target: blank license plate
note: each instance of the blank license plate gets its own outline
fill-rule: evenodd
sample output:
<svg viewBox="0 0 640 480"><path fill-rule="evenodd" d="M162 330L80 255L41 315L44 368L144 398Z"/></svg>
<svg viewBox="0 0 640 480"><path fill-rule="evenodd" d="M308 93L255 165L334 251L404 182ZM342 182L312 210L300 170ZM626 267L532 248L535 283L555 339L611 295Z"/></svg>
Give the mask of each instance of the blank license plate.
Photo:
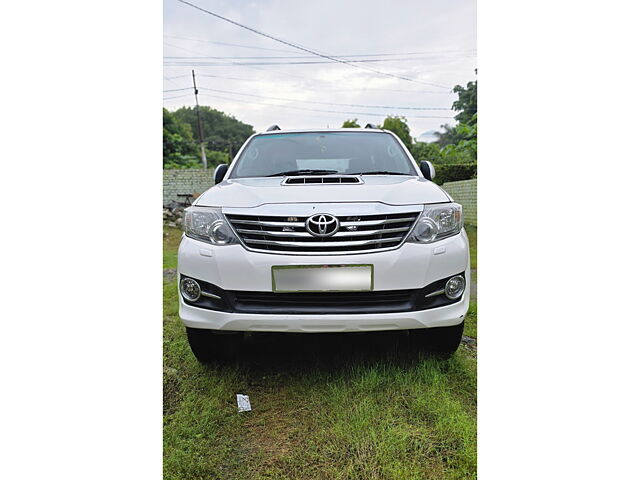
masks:
<svg viewBox="0 0 640 480"><path fill-rule="evenodd" d="M373 265L314 265L312 266L272 266L272 288L274 292L315 292L338 291L373 291Z"/></svg>

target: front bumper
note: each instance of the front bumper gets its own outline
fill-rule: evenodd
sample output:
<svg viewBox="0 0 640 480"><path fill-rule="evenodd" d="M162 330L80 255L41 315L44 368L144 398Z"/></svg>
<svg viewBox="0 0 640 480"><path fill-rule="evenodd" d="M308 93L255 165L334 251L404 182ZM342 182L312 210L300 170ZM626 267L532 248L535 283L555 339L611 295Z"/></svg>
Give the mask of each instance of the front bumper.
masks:
<svg viewBox="0 0 640 480"><path fill-rule="evenodd" d="M407 243L394 250L368 254L344 255L301 256L250 252L240 245L217 247L185 237L180 244L178 263L179 274L203 280L226 290L265 292L271 292L271 267L275 265L362 264L374 264L374 291L413 289L422 288L438 280L464 271L467 283L463 298L454 304L425 310L388 313L369 312L365 314L292 314L242 313L211 310L189 305L180 297L179 314L186 327L233 331L310 332L349 332L424 328L458 325L463 320L469 305L471 279L467 238L464 231L458 235L427 245Z"/></svg>

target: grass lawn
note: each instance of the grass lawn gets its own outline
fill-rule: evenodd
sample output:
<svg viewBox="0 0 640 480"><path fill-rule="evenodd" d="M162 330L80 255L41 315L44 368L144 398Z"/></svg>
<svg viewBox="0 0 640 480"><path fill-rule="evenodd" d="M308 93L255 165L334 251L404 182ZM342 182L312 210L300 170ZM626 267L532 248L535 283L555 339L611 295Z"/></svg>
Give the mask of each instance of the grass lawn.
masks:
<svg viewBox="0 0 640 480"><path fill-rule="evenodd" d="M476 350L463 345L450 360L443 361L425 357L411 347L401 332L331 335L265 334L250 336L245 344L241 362L213 367L201 367L191 354L178 313L178 294L175 279L164 281L164 478L177 480L214 479L467 479L476 477ZM174 269L181 231L165 227L163 269ZM246 413L237 413L235 393L249 394L253 410ZM465 335L476 337L475 302L465 325ZM472 262L475 266L475 228L473 237Z"/></svg>

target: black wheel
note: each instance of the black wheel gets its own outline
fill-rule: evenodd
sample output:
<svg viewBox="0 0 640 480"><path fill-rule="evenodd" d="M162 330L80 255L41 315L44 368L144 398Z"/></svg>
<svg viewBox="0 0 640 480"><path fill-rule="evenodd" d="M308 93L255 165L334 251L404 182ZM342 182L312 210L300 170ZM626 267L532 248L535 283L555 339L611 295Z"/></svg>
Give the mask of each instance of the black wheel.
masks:
<svg viewBox="0 0 640 480"><path fill-rule="evenodd" d="M242 333L232 332L219 333L208 329L198 329L186 327L187 336L191 350L198 361L205 364L232 359L237 352L242 342Z"/></svg>
<svg viewBox="0 0 640 480"><path fill-rule="evenodd" d="M443 358L448 358L456 351L461 341L464 325L464 321L458 325L415 330L411 330L411 335L414 339L416 345L420 348L430 353Z"/></svg>

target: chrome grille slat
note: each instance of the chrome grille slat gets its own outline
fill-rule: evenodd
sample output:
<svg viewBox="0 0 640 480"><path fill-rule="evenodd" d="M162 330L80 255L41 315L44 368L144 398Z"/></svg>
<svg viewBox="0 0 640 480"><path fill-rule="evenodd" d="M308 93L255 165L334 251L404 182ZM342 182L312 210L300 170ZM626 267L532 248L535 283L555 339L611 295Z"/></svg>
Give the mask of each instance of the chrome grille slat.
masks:
<svg viewBox="0 0 640 480"><path fill-rule="evenodd" d="M329 248L346 247L361 246L380 243L396 242L402 240L403 237L395 237L391 238L368 240L364 240L337 242L306 242L284 241L269 240L247 239L243 240L247 243L252 243L266 245L270 245L294 247L316 247Z"/></svg>
<svg viewBox="0 0 640 480"><path fill-rule="evenodd" d="M330 238L341 237L351 237L370 236L391 233L405 232L409 230L410 226L406 227L374 230L352 231L339 231ZM305 231L304 232L300 231L287 232L281 231L257 230L251 230L236 228L236 232L253 235L262 235L278 237L314 238L313 236Z"/></svg>
<svg viewBox="0 0 640 480"><path fill-rule="evenodd" d="M297 227L304 228L306 223L302 222L297 222L263 221L248 220L238 219L231 220L234 224L237 223L253 225L265 226L280 227L286 226L293 227Z"/></svg>
<svg viewBox="0 0 640 480"><path fill-rule="evenodd" d="M412 222L415 220L415 217L407 217L405 218L390 219L380 220L374 220L355 222L348 222L350 221L341 222L341 226L373 226L389 224L393 223Z"/></svg>
<svg viewBox="0 0 640 480"><path fill-rule="evenodd" d="M288 215L287 209L279 208L279 214L258 215L252 214L245 210L237 213L225 212L226 217L245 247L251 250L269 253L286 253L296 255L365 253L391 249L400 246L410 232L421 211L405 211L397 207L390 207L388 214L382 209L365 213L358 213L358 206L354 206L353 215L348 208L336 206L340 228L334 235L326 237L314 236L306 230L305 223L310 214L292 213Z"/></svg>

